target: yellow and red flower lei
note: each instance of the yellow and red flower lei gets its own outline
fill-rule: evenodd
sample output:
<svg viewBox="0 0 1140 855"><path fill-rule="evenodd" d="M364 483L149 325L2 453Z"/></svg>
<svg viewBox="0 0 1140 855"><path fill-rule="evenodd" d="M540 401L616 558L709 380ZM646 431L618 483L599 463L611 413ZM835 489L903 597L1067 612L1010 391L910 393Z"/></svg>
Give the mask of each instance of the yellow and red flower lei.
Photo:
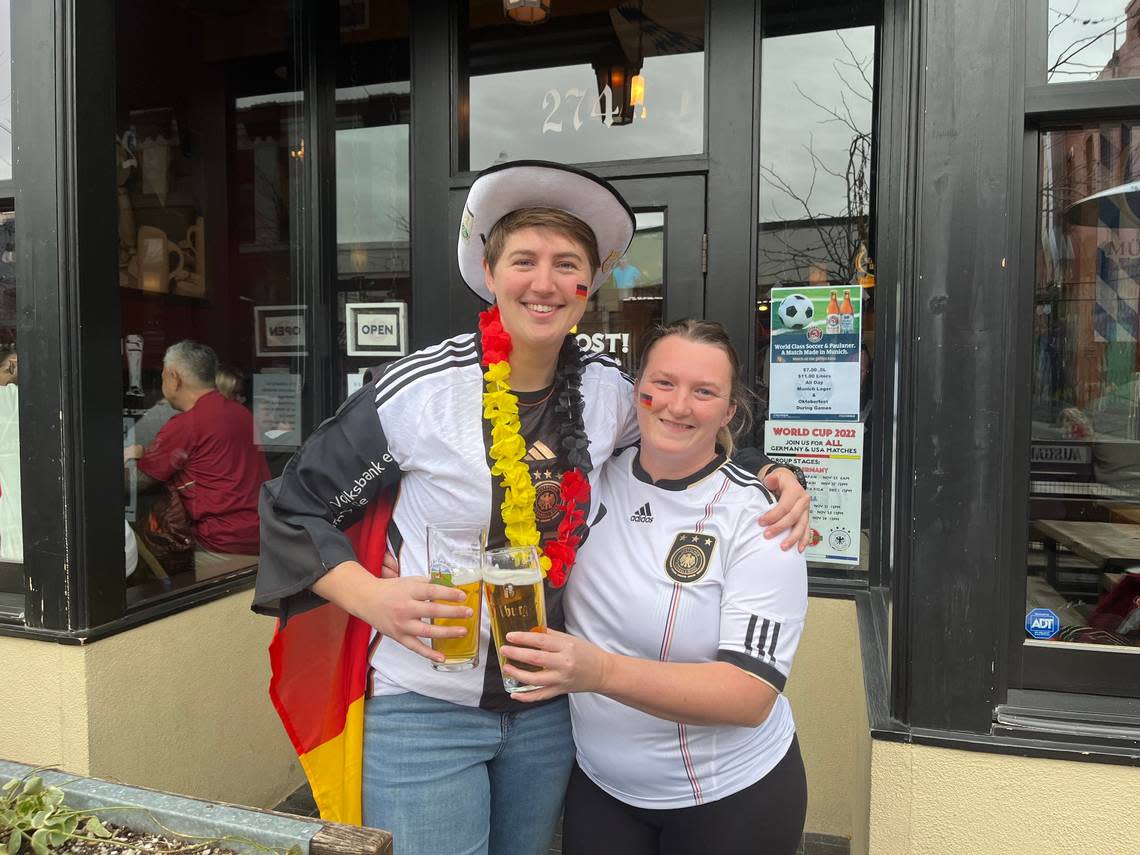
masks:
<svg viewBox="0 0 1140 855"><path fill-rule="evenodd" d="M484 372L483 415L492 425L490 455L494 462L490 473L500 477L505 496L500 508L507 540L513 546L534 546L538 551L543 572L553 587L563 586L576 557L576 550L582 539L576 533L586 518L578 504L589 498L590 483L579 467L570 467L560 478L562 518L555 538L542 545L534 510L536 495L529 468L523 461L527 447L521 433L517 396L511 391L509 358L512 345L510 336L502 326L497 305L479 315Z"/></svg>

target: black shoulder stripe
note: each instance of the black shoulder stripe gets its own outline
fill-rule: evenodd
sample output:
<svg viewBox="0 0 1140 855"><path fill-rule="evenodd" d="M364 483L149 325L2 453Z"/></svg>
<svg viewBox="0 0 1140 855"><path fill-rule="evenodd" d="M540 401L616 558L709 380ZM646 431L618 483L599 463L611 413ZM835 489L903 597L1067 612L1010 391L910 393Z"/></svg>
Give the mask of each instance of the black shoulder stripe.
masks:
<svg viewBox="0 0 1140 855"><path fill-rule="evenodd" d="M427 350L408 356L390 364L375 384L377 404L383 396L386 396L388 387L401 382L402 378L424 366L433 364L442 360L447 360L476 353L474 338L472 336L468 342L449 340Z"/></svg>
<svg viewBox="0 0 1140 855"><path fill-rule="evenodd" d="M473 353L468 356L454 358L450 360L432 363L423 367L417 372L403 376L398 384L387 387L384 392L377 396L376 405L377 409L406 387L425 377L435 374L472 365L478 365L479 361L478 354Z"/></svg>
<svg viewBox="0 0 1140 855"><path fill-rule="evenodd" d="M775 503L775 499L769 490L753 475L745 474L731 465L727 464L721 468L725 476L734 483L740 486L753 488L759 490L769 502Z"/></svg>
<svg viewBox="0 0 1140 855"><path fill-rule="evenodd" d="M476 351L474 338L466 342L453 340L446 341L429 349L410 355L390 364L375 385L378 397L384 394L386 387L394 383L398 383L402 377L417 370L421 367L442 360L467 355Z"/></svg>
<svg viewBox="0 0 1140 855"><path fill-rule="evenodd" d="M730 470L741 479L755 482L762 485L762 483L756 473L745 468L730 460L723 465L726 471Z"/></svg>
<svg viewBox="0 0 1140 855"><path fill-rule="evenodd" d="M616 369L621 375L625 379L631 383L634 383L632 376L625 372L617 361L612 357L607 354L599 353L584 353L582 357L582 365L597 364L607 367Z"/></svg>
<svg viewBox="0 0 1140 855"><path fill-rule="evenodd" d="M737 651L720 649L716 655L716 660L730 663L760 678L769 684L779 692L783 692L786 684L786 677L774 666L768 662Z"/></svg>

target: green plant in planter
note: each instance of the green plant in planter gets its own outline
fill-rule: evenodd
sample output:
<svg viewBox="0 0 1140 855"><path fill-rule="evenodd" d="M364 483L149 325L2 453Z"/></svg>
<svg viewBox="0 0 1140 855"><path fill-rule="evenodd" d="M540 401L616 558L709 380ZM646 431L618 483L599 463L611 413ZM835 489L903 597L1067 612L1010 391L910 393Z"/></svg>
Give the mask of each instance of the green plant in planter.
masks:
<svg viewBox="0 0 1140 855"><path fill-rule="evenodd" d="M50 855L69 841L98 844L115 838L115 833L103 824L93 810L82 811L65 806L65 791L59 785L46 785L36 769L20 778L10 779L0 787L0 855L19 855L26 843L35 855ZM240 836L194 836L168 829L149 812L142 811L153 824L171 837L183 842L178 848L162 850L170 855L200 852L204 847L240 843L245 851L251 850L269 855L302 855L302 847L294 845L286 849L266 846ZM138 809L129 805L99 807L99 813L125 811L138 814ZM136 843L123 843L127 848L140 848Z"/></svg>
<svg viewBox="0 0 1140 855"><path fill-rule="evenodd" d="M17 855L26 840L36 855L48 855L69 840L86 840L94 843L111 837L111 832L94 816L64 806L64 791L57 786L45 786L41 776L32 774L19 779L11 779L0 787L0 842L6 842L6 855Z"/></svg>

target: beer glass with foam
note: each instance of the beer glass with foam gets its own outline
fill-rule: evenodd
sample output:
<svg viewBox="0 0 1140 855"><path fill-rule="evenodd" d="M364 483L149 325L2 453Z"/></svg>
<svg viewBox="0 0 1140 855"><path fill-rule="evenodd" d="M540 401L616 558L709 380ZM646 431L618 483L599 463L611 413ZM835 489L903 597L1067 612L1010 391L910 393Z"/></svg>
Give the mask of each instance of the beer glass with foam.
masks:
<svg viewBox="0 0 1140 855"><path fill-rule="evenodd" d="M478 663L481 610L481 558L485 541L485 531L482 527L457 524L430 524L427 528L428 565L430 583L460 588L465 594L464 605L473 611L469 618L432 618L432 624L439 626L463 626L468 632L460 638L433 638L430 643L433 649L444 654L445 659L443 663L432 662L432 668L441 671L462 671L474 668ZM438 601L447 605L459 605L452 601Z"/></svg>
<svg viewBox="0 0 1140 855"><path fill-rule="evenodd" d="M543 580L537 552L534 547L506 547L487 551L484 556L483 571L483 582L496 648L500 651L508 633L515 631L545 632L546 618ZM503 683L507 692L526 692L540 687L523 683L503 674ZM499 653L500 666L508 663L519 669L531 671L541 670L536 666L507 660Z"/></svg>

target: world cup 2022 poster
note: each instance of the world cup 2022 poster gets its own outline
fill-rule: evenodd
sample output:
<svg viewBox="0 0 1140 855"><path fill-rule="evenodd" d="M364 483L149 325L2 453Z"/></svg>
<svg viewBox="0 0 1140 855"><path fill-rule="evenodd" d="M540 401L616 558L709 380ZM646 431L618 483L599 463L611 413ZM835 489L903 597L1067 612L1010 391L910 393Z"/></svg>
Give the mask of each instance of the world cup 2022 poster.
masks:
<svg viewBox="0 0 1140 855"><path fill-rule="evenodd" d="M771 295L772 318L771 325L769 395L769 418L780 420L816 420L857 421L859 416L860 392L861 291L860 287L807 287L773 288Z"/></svg>

